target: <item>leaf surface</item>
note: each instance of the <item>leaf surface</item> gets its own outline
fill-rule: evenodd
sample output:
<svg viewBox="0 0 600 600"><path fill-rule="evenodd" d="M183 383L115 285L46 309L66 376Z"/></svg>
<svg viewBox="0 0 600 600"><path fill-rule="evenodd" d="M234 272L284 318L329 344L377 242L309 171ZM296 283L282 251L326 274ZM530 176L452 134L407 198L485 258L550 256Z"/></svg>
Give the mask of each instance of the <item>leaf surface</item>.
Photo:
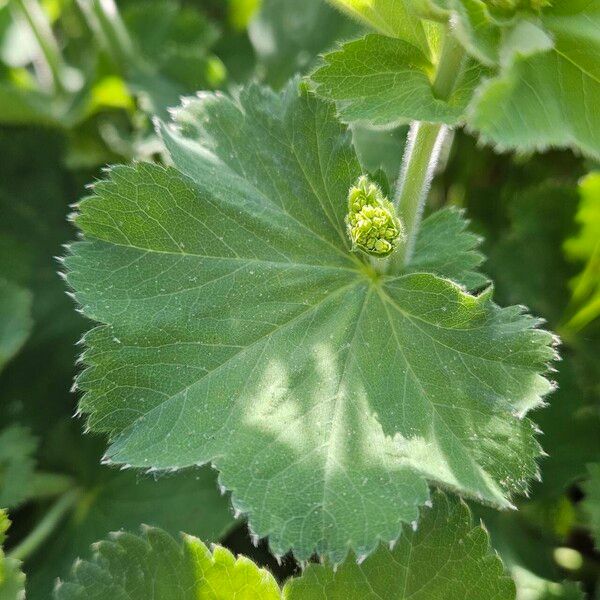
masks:
<svg viewBox="0 0 600 600"><path fill-rule="evenodd" d="M352 555L335 571L330 566L310 564L300 578L292 579L284 589L284 599L289 600L340 600L351 598L370 600L389 598L396 600L429 600L436 598L447 600L510 600L515 598L515 587L509 576L504 571L501 561L491 549L487 532L480 526L473 526L470 512L465 502L450 499L438 491L433 496L433 505L422 509L420 519L412 527L406 524L397 546L392 549L382 546L372 555L359 564Z"/></svg>
<svg viewBox="0 0 600 600"><path fill-rule="evenodd" d="M390 37L395 37L405 40L416 47L429 56L432 24L421 21L415 0L328 0L335 6L350 16L367 25L376 31Z"/></svg>
<svg viewBox="0 0 600 600"><path fill-rule="evenodd" d="M0 600L24 600L25 596L25 576L21 570L21 565L20 561L6 557L3 550L3 546L6 538L6 532L10 526L10 522L4 510L0 510Z"/></svg>
<svg viewBox="0 0 600 600"><path fill-rule="evenodd" d="M529 53L517 52L500 71L499 75L481 86L468 116L469 126L479 131L482 139L501 150L542 151L550 147L575 148L597 160L600 155L600 113L597 109L600 99L600 0L592 0L581 2L560 2L542 14L541 23L554 43L553 47L544 51Z"/></svg>
<svg viewBox="0 0 600 600"><path fill-rule="evenodd" d="M92 543L107 536L111 531L134 530L142 522L162 528L174 535L185 529L208 540L216 540L234 523L226 498L221 497L216 487L215 474L207 468L189 470L181 473L162 476L156 480L148 475L144 477L132 472L114 472L104 467L95 466L87 461L82 466L89 471L96 471L90 482L85 482L83 475L77 479L84 490L74 511L63 523L60 530L49 540L41 553L34 555L28 565L28 600L45 600L50 596L53 584L57 577L67 577L72 563L79 557L86 556ZM81 443L72 450L82 453L86 448Z"/></svg>
<svg viewBox="0 0 600 600"><path fill-rule="evenodd" d="M434 255L447 247L435 240L418 242L431 250L420 271L377 275L359 255L351 253L344 225L347 192L361 172L347 132L333 117L333 107L290 85L280 96L252 85L235 100L211 93L187 102L175 117L177 126L161 128L176 169L147 165L113 168L108 179L95 185L94 195L82 201L76 221L87 240L74 244L66 261L69 280L86 315L103 324L86 335L85 369L77 381L85 393L80 405L92 430L108 432L113 440L107 455L112 462L169 469L211 462L220 470L220 482L232 491L234 508L249 515L250 526L260 536L269 535L272 548L281 555L291 547L301 559L317 551L339 562L350 548L366 555L382 540L396 540L403 522L415 520L418 506L427 499L427 479L500 506L510 506L510 494L525 490L525 481L536 473L535 457L540 453L530 420L516 418L538 404L550 385L540 374L553 356L550 334L534 328L537 322L517 307L501 309L492 302L490 291L474 297L446 278L470 272L478 260L468 248L456 262ZM456 226L435 234L457 236ZM461 244L477 241L458 231Z"/></svg>
<svg viewBox="0 0 600 600"><path fill-rule="evenodd" d="M211 552L198 538L184 534L181 545L162 530L145 527L141 536L121 532L112 534L109 539L95 544L92 561L79 561L74 565L69 581L58 583L54 595L55 600L79 600L84 598L126 600L225 600L233 598L237 600L276 600L280 598L279 586L271 574L244 557L235 558L228 550L220 546L214 546Z"/></svg>
<svg viewBox="0 0 600 600"><path fill-rule="evenodd" d="M420 49L402 39L396 39L376 34L343 44L341 48L324 56L324 64L310 76L316 85L316 92L323 97L337 102L340 114L345 121L366 121L377 126L388 126L415 120L443 123L453 125L462 121L465 110L482 75L482 68L472 61L468 62L458 84L447 101L439 99L434 95L431 84L434 66Z"/></svg>

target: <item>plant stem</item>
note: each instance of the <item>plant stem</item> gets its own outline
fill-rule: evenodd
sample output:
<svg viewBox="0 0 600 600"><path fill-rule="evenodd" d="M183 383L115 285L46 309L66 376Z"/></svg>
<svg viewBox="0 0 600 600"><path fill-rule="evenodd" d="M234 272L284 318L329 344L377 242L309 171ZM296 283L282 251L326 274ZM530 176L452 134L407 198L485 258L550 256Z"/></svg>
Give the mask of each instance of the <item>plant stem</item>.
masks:
<svg viewBox="0 0 600 600"><path fill-rule="evenodd" d="M103 45L110 54L117 65L123 71L136 60L132 41L119 13L115 0L78 0L78 4L95 35L102 41Z"/></svg>
<svg viewBox="0 0 600 600"><path fill-rule="evenodd" d="M46 15L37 0L16 0L15 2L20 11L25 18L39 45L51 75L54 88L58 93L62 93L66 92L62 78L65 66L58 44L54 36Z"/></svg>
<svg viewBox="0 0 600 600"><path fill-rule="evenodd" d="M52 506L32 531L26 536L24 540L13 549L8 555L9 558L23 560L33 553L48 537L54 530L66 514L75 504L80 495L79 489L71 489L61 496Z"/></svg>
<svg viewBox="0 0 600 600"><path fill-rule="evenodd" d="M404 246L400 248L395 259L406 265L411 261L421 220L423 210L447 130L443 124L429 123L415 121L411 125L398 183L395 199L395 204L405 227L406 239ZM449 30L447 30L432 89L436 97L442 100L447 100L452 92L461 74L465 54L462 47Z"/></svg>

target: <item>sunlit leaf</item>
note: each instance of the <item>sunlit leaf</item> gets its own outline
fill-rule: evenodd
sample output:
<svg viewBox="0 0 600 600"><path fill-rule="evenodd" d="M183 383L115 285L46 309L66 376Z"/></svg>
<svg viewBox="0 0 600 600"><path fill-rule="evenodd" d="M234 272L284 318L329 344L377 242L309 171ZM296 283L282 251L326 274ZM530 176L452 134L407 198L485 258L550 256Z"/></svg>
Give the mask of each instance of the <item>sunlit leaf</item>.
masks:
<svg viewBox="0 0 600 600"><path fill-rule="evenodd" d="M21 571L21 565L20 561L6 557L3 550L3 546L6 539L6 533L10 525L8 518L4 510L0 510L0 600L24 600L25 596L25 576Z"/></svg>
<svg viewBox="0 0 600 600"><path fill-rule="evenodd" d="M86 461L81 465L93 473L87 481L83 475L78 478L83 491L74 511L62 524L60 530L56 532L39 553L33 555L28 562L28 600L45 600L50 597L52 587L57 577L67 577L72 563L79 557L87 556L90 545L99 539L106 537L111 531L134 530L141 522L162 528L174 535L185 529L210 541L215 541L234 523L226 498L221 496L216 488L215 474L208 469L195 469L175 475L162 476L157 479L130 472L114 472L104 467L100 468ZM72 450L82 453L86 446L80 441ZM61 438L63 452L68 449L65 438Z"/></svg>
<svg viewBox="0 0 600 600"><path fill-rule="evenodd" d="M380 540L393 541L427 498L427 479L504 508L537 470L534 425L523 416L551 387L541 375L553 355L551 334L535 329L537 322L518 307L501 309L492 302L490 290L475 297L445 277L467 275L481 260L472 252L477 239L460 232L463 226L454 214L443 228L423 226L421 244L429 253L419 272L376 273L361 255L352 253L345 229L346 195L361 171L345 129L334 119L333 107L290 85L281 95L253 86L241 92L238 101L210 93L189 101L175 114L176 126L161 129L176 169L149 165L115 168L80 205L76 222L87 240L74 244L66 261L71 285L85 314L103 324L86 334L85 369L77 383L86 392L80 404L91 429L110 434L109 460L139 467L178 468L211 461L220 472L220 482L233 492L233 507L249 516L250 527L280 555L292 547L301 559L317 551L339 562L350 547L360 554L371 552ZM447 244L436 241L445 235L460 240L457 257L448 262Z"/></svg>
<svg viewBox="0 0 600 600"><path fill-rule="evenodd" d="M214 546L211 552L199 539L184 534L181 545L162 530L144 527L141 537L122 532L112 534L109 539L95 544L93 558L89 561L77 561L67 582L58 582L54 595L55 600L77 600L85 598L112 598L134 600L223 600L233 598L240 600L278 600L280 596L279 587L272 575L245 557L236 558L226 549L220 546Z"/></svg>

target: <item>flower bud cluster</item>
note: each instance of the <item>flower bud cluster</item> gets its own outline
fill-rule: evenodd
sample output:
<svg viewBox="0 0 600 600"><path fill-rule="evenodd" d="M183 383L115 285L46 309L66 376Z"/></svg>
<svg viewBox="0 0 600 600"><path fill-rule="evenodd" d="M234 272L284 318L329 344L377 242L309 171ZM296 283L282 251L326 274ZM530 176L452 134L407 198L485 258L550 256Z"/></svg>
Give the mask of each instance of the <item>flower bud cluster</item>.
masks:
<svg viewBox="0 0 600 600"><path fill-rule="evenodd" d="M348 213L347 220L348 234L354 247L360 249L368 254L379 257L385 257L395 250L404 237L402 224L395 214L395 209L391 202L385 198L380 188L365 176L361 176L355 185L349 190L348 199Z"/></svg>

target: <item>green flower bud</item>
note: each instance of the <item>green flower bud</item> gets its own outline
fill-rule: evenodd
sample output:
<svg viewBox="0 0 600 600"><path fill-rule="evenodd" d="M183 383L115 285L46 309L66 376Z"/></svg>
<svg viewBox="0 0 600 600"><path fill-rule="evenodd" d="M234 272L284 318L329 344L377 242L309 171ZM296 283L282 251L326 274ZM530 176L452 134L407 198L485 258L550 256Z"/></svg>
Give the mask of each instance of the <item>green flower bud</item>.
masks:
<svg viewBox="0 0 600 600"><path fill-rule="evenodd" d="M391 202L384 196L379 186L369 180L367 176L361 176L348 193L348 214L346 219L348 233L354 249L358 248L370 255L378 257L385 257L395 250L404 238L403 226L395 213L395 209Z"/></svg>

